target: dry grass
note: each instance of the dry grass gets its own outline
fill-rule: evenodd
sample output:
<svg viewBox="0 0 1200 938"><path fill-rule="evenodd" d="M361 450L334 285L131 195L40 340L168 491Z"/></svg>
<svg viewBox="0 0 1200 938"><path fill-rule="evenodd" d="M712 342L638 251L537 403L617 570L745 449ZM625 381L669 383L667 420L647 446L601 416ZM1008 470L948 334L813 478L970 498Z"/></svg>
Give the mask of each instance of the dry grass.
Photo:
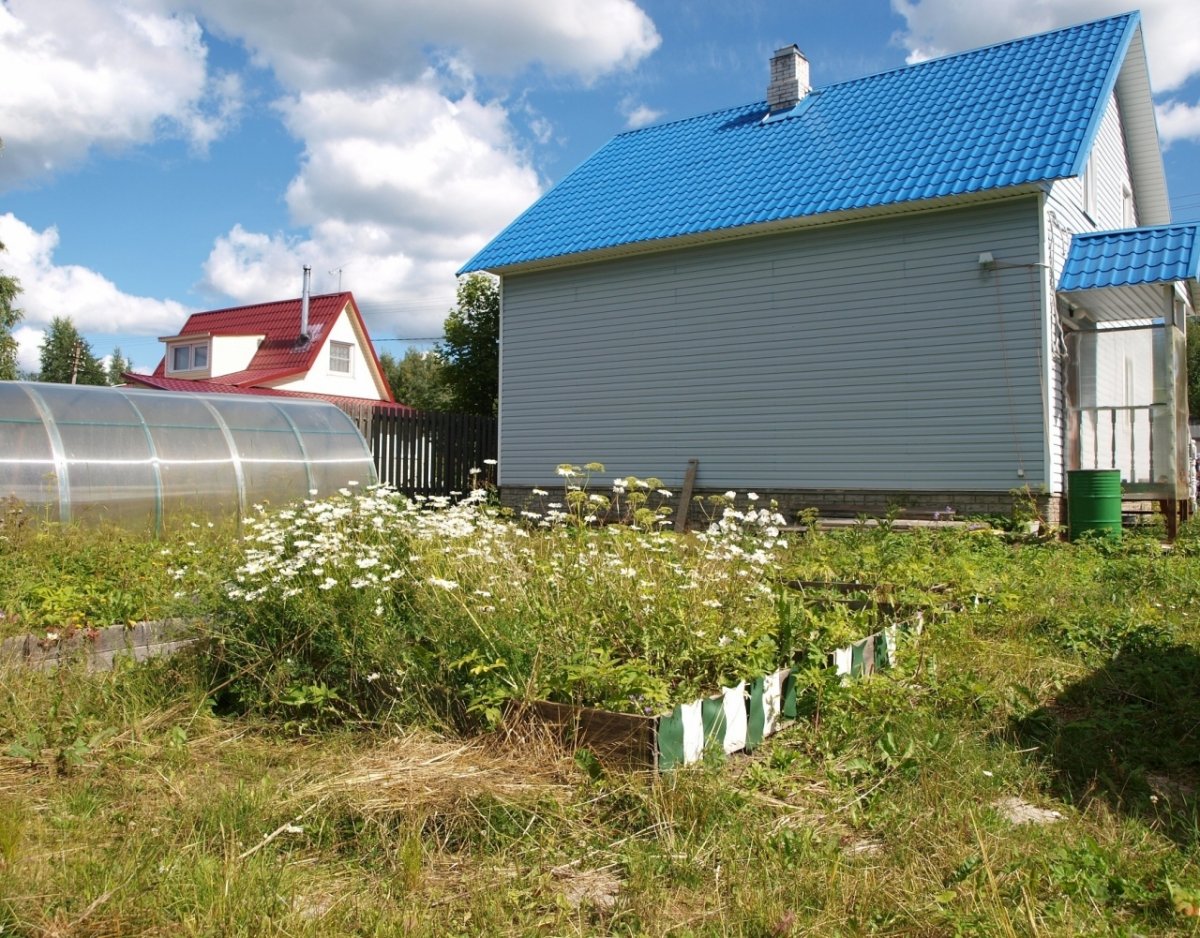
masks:
<svg viewBox="0 0 1200 938"><path fill-rule="evenodd" d="M529 803L548 798L561 801L575 788L576 775L570 755L549 741L532 738L526 745L516 740L488 737L470 742L452 741L423 732L409 731L354 756L345 767L335 771L332 765L314 766L311 779L297 787L296 799L303 804L341 796L367 816L405 812L428 814L450 812L475 799L486 796L500 802Z"/></svg>

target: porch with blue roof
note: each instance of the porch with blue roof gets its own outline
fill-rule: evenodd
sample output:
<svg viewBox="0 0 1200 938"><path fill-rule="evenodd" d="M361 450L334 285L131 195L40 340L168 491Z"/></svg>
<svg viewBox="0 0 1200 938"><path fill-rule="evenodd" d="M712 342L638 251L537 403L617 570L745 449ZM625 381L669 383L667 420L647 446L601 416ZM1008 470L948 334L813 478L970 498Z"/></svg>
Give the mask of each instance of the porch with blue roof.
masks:
<svg viewBox="0 0 1200 938"><path fill-rule="evenodd" d="M1073 469L1119 469L1127 498L1171 500L1189 498L1194 484L1186 475L1189 467L1186 378L1186 332L1188 316L1195 311L1200 288L1200 222L1078 234L1073 240L1057 289L1072 328L1065 336L1068 352L1067 392L1069 408L1067 465ZM1098 361L1118 361L1124 356L1124 383L1101 382Z"/></svg>

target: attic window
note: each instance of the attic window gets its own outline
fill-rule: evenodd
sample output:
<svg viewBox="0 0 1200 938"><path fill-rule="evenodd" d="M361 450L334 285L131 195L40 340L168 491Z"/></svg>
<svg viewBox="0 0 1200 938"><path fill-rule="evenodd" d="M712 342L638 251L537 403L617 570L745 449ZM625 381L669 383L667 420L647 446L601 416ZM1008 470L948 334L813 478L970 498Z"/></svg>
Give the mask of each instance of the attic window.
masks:
<svg viewBox="0 0 1200 938"><path fill-rule="evenodd" d="M329 369L331 373L350 375L351 371L351 344L332 341L328 344L330 348Z"/></svg>
<svg viewBox="0 0 1200 938"><path fill-rule="evenodd" d="M171 347L170 366L170 371L177 372L208 368L208 343L203 343L191 345L175 345Z"/></svg>

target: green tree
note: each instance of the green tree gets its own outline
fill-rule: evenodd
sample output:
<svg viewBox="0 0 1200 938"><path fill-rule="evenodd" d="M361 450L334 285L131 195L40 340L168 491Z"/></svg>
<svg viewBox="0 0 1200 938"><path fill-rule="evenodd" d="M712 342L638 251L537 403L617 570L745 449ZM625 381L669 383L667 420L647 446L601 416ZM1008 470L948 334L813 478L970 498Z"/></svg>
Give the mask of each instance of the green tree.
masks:
<svg viewBox="0 0 1200 938"><path fill-rule="evenodd" d="M124 383L123 373L130 371L132 366L131 362L123 356L119 347L115 347L105 369L106 382L110 385L119 385Z"/></svg>
<svg viewBox="0 0 1200 938"><path fill-rule="evenodd" d="M443 362L436 351L424 351L411 346L400 360L386 352L380 356L380 361L396 400L422 411L445 411L450 409L451 395L443 380Z"/></svg>
<svg viewBox="0 0 1200 938"><path fill-rule="evenodd" d="M108 383L104 368L92 352L89 344L78 331L69 317L54 317L41 346L39 380L44 382L104 385Z"/></svg>
<svg viewBox="0 0 1200 938"><path fill-rule="evenodd" d="M1200 318L1192 318L1187 323L1187 353L1186 357L1188 402L1189 413L1193 417L1200 417Z"/></svg>
<svg viewBox="0 0 1200 938"><path fill-rule="evenodd" d="M19 279L0 273L0 380L16 380L19 376L17 357L17 343L13 335L13 330L22 317L22 311L14 305L21 290ZM0 243L0 251L4 251L4 246Z"/></svg>
<svg viewBox="0 0 1200 938"><path fill-rule="evenodd" d="M443 362L442 379L450 394L450 408L455 411L488 415L496 414L499 391L499 340L500 308L498 282L490 276L476 273L470 275L459 282L456 309L450 311L444 325L444 339L437 347Z"/></svg>

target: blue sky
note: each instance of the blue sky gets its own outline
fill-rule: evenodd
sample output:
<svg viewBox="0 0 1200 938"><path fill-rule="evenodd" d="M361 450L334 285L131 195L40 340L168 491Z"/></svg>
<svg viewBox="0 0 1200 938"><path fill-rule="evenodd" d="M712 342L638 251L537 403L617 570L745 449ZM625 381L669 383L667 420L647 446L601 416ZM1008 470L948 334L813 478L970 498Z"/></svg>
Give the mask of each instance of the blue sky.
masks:
<svg viewBox="0 0 1200 938"><path fill-rule="evenodd" d="M0 270L21 277L25 318L18 332L25 367L35 368L42 331L54 315L71 316L100 356L119 346L140 370L154 367L161 353L157 337L174 333L190 311L298 296L303 263L312 264L315 290L352 289L381 351L402 352L411 340L437 336L454 298L456 268L539 195L617 132L764 98L770 52L795 41L810 60L813 85L820 86L931 57L1125 11L1129 3L1079 0L994 0L985 6L947 0L848 0L839 4L768 0L458 0L436 4L422 0L276 0L0 0L0 216ZM1200 219L1200 34L1192 0L1150 0L1142 8L1174 216Z"/></svg>

